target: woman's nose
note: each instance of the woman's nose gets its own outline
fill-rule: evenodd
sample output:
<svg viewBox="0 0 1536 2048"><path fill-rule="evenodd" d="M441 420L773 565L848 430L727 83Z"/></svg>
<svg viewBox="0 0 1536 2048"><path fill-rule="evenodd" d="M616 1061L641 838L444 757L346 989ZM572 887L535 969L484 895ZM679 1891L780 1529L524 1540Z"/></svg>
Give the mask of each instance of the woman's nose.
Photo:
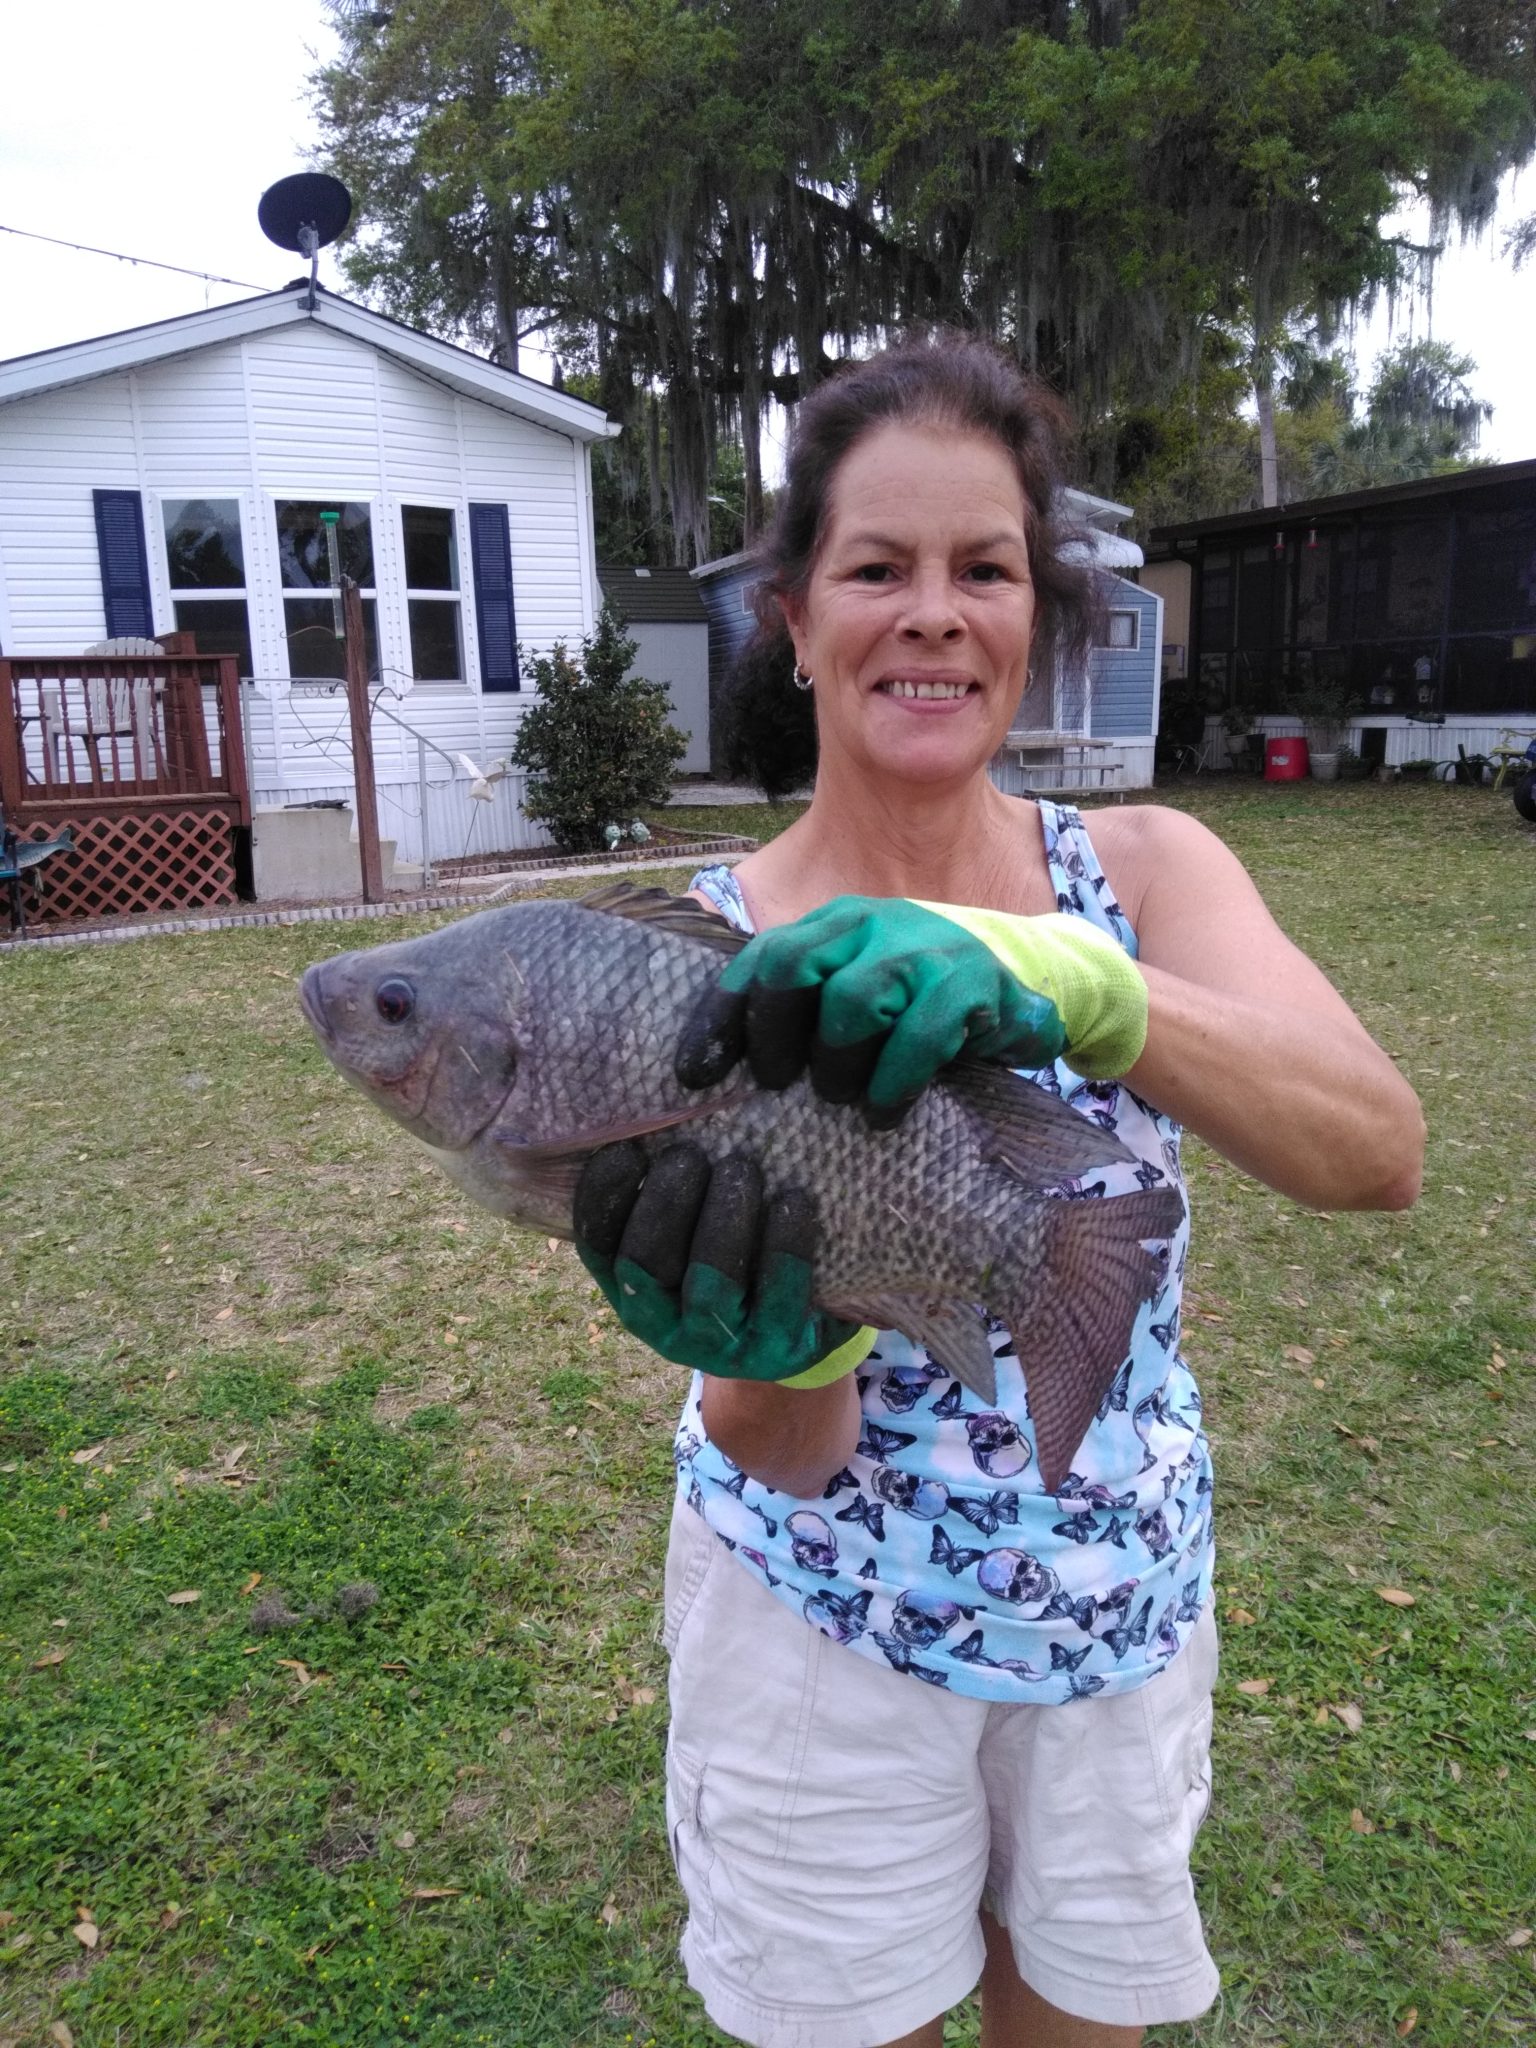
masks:
<svg viewBox="0 0 1536 2048"><path fill-rule="evenodd" d="M918 578L912 584L900 629L904 638L947 641L958 637L964 631L964 622L947 575Z"/></svg>

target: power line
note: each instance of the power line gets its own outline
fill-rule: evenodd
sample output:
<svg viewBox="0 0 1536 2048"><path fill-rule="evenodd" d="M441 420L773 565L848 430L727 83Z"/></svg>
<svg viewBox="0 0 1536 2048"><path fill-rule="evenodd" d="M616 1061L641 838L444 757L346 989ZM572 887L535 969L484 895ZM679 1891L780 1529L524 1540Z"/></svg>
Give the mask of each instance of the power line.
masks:
<svg viewBox="0 0 1536 2048"><path fill-rule="evenodd" d="M0 232L31 239L83 253L89 253L138 266L155 268L195 278L205 282L216 282L258 292L266 292L270 287L158 261L82 244L0 224Z"/></svg>

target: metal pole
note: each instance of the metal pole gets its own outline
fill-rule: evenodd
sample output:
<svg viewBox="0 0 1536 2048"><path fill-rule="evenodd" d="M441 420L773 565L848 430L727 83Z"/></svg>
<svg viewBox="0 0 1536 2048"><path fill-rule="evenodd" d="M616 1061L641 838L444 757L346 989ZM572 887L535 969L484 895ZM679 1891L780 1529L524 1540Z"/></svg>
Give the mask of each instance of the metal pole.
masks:
<svg viewBox="0 0 1536 2048"><path fill-rule="evenodd" d="M357 583L350 577L343 579L342 598L345 626L345 680L349 715L363 899L368 902L380 901L383 892L362 605Z"/></svg>
<svg viewBox="0 0 1536 2048"><path fill-rule="evenodd" d="M424 888L430 885L432 878L428 816L428 785L426 741L418 733L417 741L420 824L422 849L422 883Z"/></svg>

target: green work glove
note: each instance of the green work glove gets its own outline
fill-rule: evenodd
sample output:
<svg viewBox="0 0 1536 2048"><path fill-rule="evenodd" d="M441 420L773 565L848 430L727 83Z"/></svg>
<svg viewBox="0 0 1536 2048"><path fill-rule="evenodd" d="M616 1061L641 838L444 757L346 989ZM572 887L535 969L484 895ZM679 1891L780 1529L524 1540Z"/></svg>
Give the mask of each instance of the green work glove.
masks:
<svg viewBox="0 0 1536 2048"><path fill-rule="evenodd" d="M573 1209L577 1252L626 1329L673 1362L725 1377L816 1386L850 1373L869 1351L875 1334L813 1308L811 1294L817 1226L812 1200L794 1189L766 1201L756 1163L738 1155L713 1166L701 1148L684 1140L650 1163L640 1146L628 1142L604 1147L587 1162L578 1184Z"/></svg>
<svg viewBox="0 0 1536 2048"><path fill-rule="evenodd" d="M846 897L752 940L698 1004L680 1039L676 1070L684 1086L710 1086L744 1056L760 1086L784 1088L805 1071L825 1100L858 1103L871 1124L888 1127L904 1116L925 1086L962 1052L1020 1067L1041 1067L1063 1054L1090 1079L1118 1075L1135 1062L1145 1038L1147 999L1140 973L1116 943L1084 920L1057 914L1028 918L897 899Z"/></svg>

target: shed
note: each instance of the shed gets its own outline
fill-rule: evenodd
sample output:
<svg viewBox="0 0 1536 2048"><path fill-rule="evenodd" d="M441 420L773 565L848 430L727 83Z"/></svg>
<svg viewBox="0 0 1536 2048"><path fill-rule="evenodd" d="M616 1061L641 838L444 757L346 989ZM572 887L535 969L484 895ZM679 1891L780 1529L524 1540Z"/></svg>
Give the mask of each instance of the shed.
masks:
<svg viewBox="0 0 1536 2048"><path fill-rule="evenodd" d="M672 722L689 740L679 768L685 773L708 773L710 764L709 615L691 571L681 568L619 567L599 565L598 574L603 596L618 614L638 646L631 673L667 685L672 703Z"/></svg>
<svg viewBox="0 0 1536 2048"><path fill-rule="evenodd" d="M435 851L459 850L473 824L481 847L516 847L544 840L519 809L520 777L498 784L494 806L470 802L458 752L480 761L509 752L527 701L520 647L540 652L591 632L598 608L589 465L590 443L618 432L597 408L301 281L276 293L0 363L0 655L61 658L119 637L194 634L197 654L233 656L259 832L260 809L351 796L351 762L323 514L336 514L340 567L361 585L375 694L374 737L382 830L408 859L422 851L422 784L429 782Z"/></svg>
<svg viewBox="0 0 1536 2048"><path fill-rule="evenodd" d="M1087 674L1058 672L1039 680L1020 707L1015 729L1079 735L1116 742L1111 755L1118 764L1105 786L1115 788L1149 787L1153 779L1153 753L1158 722L1163 608L1157 595L1130 580L1143 561L1140 547L1117 529L1134 514L1132 508L1070 488L1063 493L1061 513L1080 536L1078 551L1102 571L1105 608L1104 644L1091 650ZM746 551L703 565L693 571L709 617L709 667L711 702L716 709L736 659L756 628L751 596L759 575L753 553ZM993 772L1003 788L1020 792L1027 786L1012 762L1000 758Z"/></svg>

